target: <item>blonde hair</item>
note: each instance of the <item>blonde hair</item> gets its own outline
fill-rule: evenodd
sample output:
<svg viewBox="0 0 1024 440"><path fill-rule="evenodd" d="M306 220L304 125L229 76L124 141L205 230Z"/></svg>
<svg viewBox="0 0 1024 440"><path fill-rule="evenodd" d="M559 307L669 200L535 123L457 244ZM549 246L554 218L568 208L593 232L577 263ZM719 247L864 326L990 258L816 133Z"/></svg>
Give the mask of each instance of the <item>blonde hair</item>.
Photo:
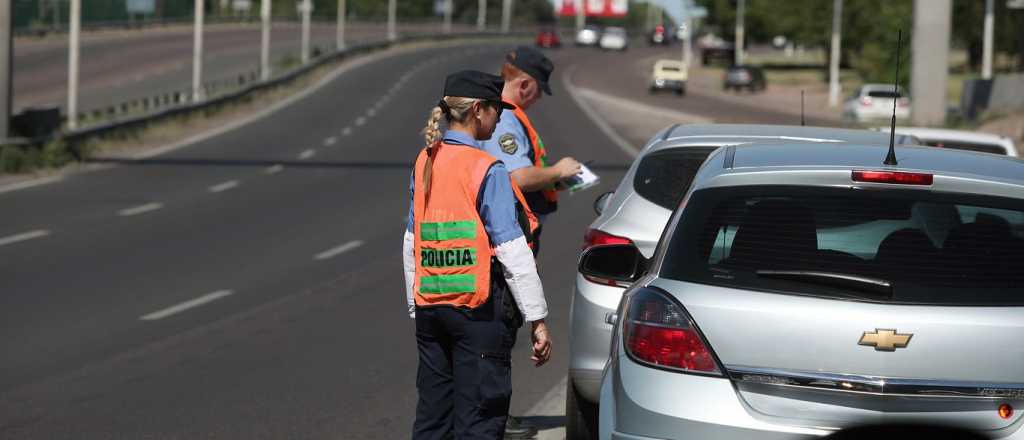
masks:
<svg viewBox="0 0 1024 440"><path fill-rule="evenodd" d="M423 177L424 188L426 192L425 196L429 195L432 171L433 157L436 152L436 146L440 143L441 137L440 121L443 115L449 124L453 122L464 123L468 118L473 104L482 100L475 98L444 96L441 101L449 108L447 112L439 105L433 108L422 132L427 150L427 157Z"/></svg>

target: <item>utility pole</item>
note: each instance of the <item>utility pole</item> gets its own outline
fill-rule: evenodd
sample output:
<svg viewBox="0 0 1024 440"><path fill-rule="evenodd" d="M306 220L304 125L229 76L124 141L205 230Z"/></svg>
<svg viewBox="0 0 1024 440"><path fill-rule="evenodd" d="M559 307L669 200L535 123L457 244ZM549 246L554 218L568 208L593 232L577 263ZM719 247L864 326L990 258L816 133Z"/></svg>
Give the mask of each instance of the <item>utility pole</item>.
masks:
<svg viewBox="0 0 1024 440"><path fill-rule="evenodd" d="M81 13L81 0L71 0L70 5L69 48L68 94L67 119L68 128L73 130L78 127L78 97L79 75L80 37Z"/></svg>
<svg viewBox="0 0 1024 440"><path fill-rule="evenodd" d="M510 32L510 28L512 12L512 0L503 0L502 24L501 31L506 34Z"/></svg>
<svg viewBox="0 0 1024 440"><path fill-rule="evenodd" d="M444 14L443 33L450 34L452 30L452 19L453 7L452 0L444 0Z"/></svg>
<svg viewBox="0 0 1024 440"><path fill-rule="evenodd" d="M744 26L745 4L745 0L738 0L736 21L735 28L734 57L734 64L739 65L743 64L744 36Z"/></svg>
<svg viewBox="0 0 1024 440"><path fill-rule="evenodd" d="M304 65L308 63L310 59L310 26L311 14L313 6L311 0L303 0L301 8L302 10L301 59L302 64Z"/></svg>
<svg viewBox="0 0 1024 440"><path fill-rule="evenodd" d="M12 136L10 128L13 92L12 83L13 78L12 71L13 42L12 33L13 15L12 0L0 0L0 142Z"/></svg>
<svg viewBox="0 0 1024 440"><path fill-rule="evenodd" d="M194 45L193 68L193 92L192 96L193 102L201 101L205 98L202 83L203 49L204 6L204 0L195 0L194 25Z"/></svg>
<svg viewBox="0 0 1024 440"><path fill-rule="evenodd" d="M488 0L478 0L477 30L483 32L486 28L487 1Z"/></svg>
<svg viewBox="0 0 1024 440"><path fill-rule="evenodd" d="M685 20L684 21L684 28L682 32L682 60L687 73L688 74L692 60L692 49L693 19L688 12Z"/></svg>
<svg viewBox="0 0 1024 440"><path fill-rule="evenodd" d="M396 22L397 8L397 0L389 0L388 13L387 35L389 41L393 41L397 40Z"/></svg>
<svg viewBox="0 0 1024 440"><path fill-rule="evenodd" d="M261 41L261 79L265 81L269 79L271 74L270 59L270 44L271 22L271 0L261 0L261 20L262 24Z"/></svg>
<svg viewBox="0 0 1024 440"><path fill-rule="evenodd" d="M984 21L983 48L982 71L982 79L991 79L992 75L993 44L994 22L994 0L986 0L986 7Z"/></svg>
<svg viewBox="0 0 1024 440"><path fill-rule="evenodd" d="M841 53L841 34L842 16L843 0L834 0L833 11L833 17L831 43L829 86L829 99L828 103L830 107L835 107L838 105L841 92L839 78L839 68Z"/></svg>
<svg viewBox="0 0 1024 440"><path fill-rule="evenodd" d="M576 30L577 34L585 27L586 5L586 0L575 0L576 24Z"/></svg>
<svg viewBox="0 0 1024 440"><path fill-rule="evenodd" d="M951 32L952 0L915 0L913 12L912 58L911 73L911 116L913 125L928 126L942 125L945 121L947 105L947 91L949 49Z"/></svg>
<svg viewBox="0 0 1024 440"><path fill-rule="evenodd" d="M339 51L344 49L346 45L344 39L346 15L346 0L338 0L337 17L337 24L336 47Z"/></svg>

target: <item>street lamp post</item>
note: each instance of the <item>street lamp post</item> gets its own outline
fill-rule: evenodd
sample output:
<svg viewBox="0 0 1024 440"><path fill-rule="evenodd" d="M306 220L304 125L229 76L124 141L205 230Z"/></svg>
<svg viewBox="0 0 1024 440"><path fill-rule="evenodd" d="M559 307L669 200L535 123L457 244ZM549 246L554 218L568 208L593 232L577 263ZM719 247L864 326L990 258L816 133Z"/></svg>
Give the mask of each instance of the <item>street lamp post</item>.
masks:
<svg viewBox="0 0 1024 440"><path fill-rule="evenodd" d="M10 137L10 122L12 107L12 82L13 78L12 71L13 42L12 33L13 15L12 0L0 0L0 142Z"/></svg>
<svg viewBox="0 0 1024 440"><path fill-rule="evenodd" d="M194 16L194 39L192 84L193 82L192 99L194 103L204 99L204 95L202 87L203 40L204 6L204 0L195 0L194 7L195 7Z"/></svg>
<svg viewBox="0 0 1024 440"><path fill-rule="evenodd" d="M337 17L336 46L337 50L342 50L346 47L345 38L346 6L346 0L338 0Z"/></svg>
<svg viewBox="0 0 1024 440"><path fill-rule="evenodd" d="M311 13L313 6L311 0L303 0L301 4L302 19L301 52L301 61L303 65L307 64L310 59L310 29Z"/></svg>
<svg viewBox="0 0 1024 440"><path fill-rule="evenodd" d="M834 0L833 11L833 17L831 43L829 86L829 107L837 107L839 100L839 95L841 94L839 78L839 68L841 52L841 31L843 0Z"/></svg>
<svg viewBox="0 0 1024 440"><path fill-rule="evenodd" d="M486 28L487 1L488 0L479 0L478 2L477 31L484 31Z"/></svg>
<svg viewBox="0 0 1024 440"><path fill-rule="evenodd" d="M734 64L739 65L743 64L744 36L744 26L745 4L745 0L738 0L736 21L734 49Z"/></svg>
<svg viewBox="0 0 1024 440"><path fill-rule="evenodd" d="M261 0L261 56L261 79L265 81L269 79L271 74L270 59L270 43L271 21L271 0Z"/></svg>
<svg viewBox="0 0 1024 440"><path fill-rule="evenodd" d="M388 14L387 35L389 41L393 41L397 40L396 22L397 8L397 4L396 0L389 0L388 10Z"/></svg>
<svg viewBox="0 0 1024 440"><path fill-rule="evenodd" d="M450 34L452 30L452 22L453 4L452 0L444 0L444 17L443 32L446 34Z"/></svg>
<svg viewBox="0 0 1024 440"><path fill-rule="evenodd" d="M78 97L79 75L80 36L81 14L81 0L71 0L70 5L69 49L68 92L67 123L69 129L75 130L78 126Z"/></svg>
<svg viewBox="0 0 1024 440"><path fill-rule="evenodd" d="M512 0L503 0L502 21L502 28L501 26L502 33L506 34L510 32L510 28L512 11Z"/></svg>
<svg viewBox="0 0 1024 440"><path fill-rule="evenodd" d="M984 19L983 40L982 79L991 79L992 75L993 47L994 19L993 4L995 0L986 0L986 7Z"/></svg>

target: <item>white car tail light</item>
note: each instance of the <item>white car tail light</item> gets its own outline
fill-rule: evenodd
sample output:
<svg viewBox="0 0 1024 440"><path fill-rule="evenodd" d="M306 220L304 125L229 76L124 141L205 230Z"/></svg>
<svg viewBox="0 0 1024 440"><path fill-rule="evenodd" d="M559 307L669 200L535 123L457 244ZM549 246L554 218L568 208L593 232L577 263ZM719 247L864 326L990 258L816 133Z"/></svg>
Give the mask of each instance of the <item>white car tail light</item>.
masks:
<svg viewBox="0 0 1024 440"><path fill-rule="evenodd" d="M860 99L860 102L861 106L866 107L870 106L873 104L873 100L870 96L865 96Z"/></svg>
<svg viewBox="0 0 1024 440"><path fill-rule="evenodd" d="M715 357L710 348L686 311L665 293L656 289L646 287L638 290L630 295L623 321L623 341L625 350L630 357L642 364L683 372L720 376L722 372Z"/></svg>

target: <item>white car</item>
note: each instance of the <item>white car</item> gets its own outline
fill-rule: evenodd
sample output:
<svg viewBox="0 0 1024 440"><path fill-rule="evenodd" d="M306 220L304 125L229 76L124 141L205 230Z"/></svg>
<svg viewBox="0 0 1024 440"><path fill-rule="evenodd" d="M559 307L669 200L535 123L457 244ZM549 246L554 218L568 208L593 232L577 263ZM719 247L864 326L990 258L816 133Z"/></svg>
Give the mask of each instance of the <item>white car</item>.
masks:
<svg viewBox="0 0 1024 440"><path fill-rule="evenodd" d="M910 115L910 101L903 89L899 90L898 94L894 92L893 85L883 84L864 84L843 104L843 116L847 121L862 122L874 120L889 120L893 114L894 99L896 107L896 119L908 119Z"/></svg>
<svg viewBox="0 0 1024 440"><path fill-rule="evenodd" d="M608 27L602 34L599 41L600 48L607 50L627 50L627 34L625 29L620 27Z"/></svg>
<svg viewBox="0 0 1024 440"><path fill-rule="evenodd" d="M597 45L600 38L601 32L600 28L596 26L586 26L576 34L575 43L578 46L593 46Z"/></svg>
<svg viewBox="0 0 1024 440"><path fill-rule="evenodd" d="M935 147L974 151L979 152L1016 157L1020 157L1019 152L1012 139L1008 137L991 134L960 130L914 127L896 127L896 134L913 136L920 140L921 144ZM875 128L879 131L889 132L889 127Z"/></svg>

